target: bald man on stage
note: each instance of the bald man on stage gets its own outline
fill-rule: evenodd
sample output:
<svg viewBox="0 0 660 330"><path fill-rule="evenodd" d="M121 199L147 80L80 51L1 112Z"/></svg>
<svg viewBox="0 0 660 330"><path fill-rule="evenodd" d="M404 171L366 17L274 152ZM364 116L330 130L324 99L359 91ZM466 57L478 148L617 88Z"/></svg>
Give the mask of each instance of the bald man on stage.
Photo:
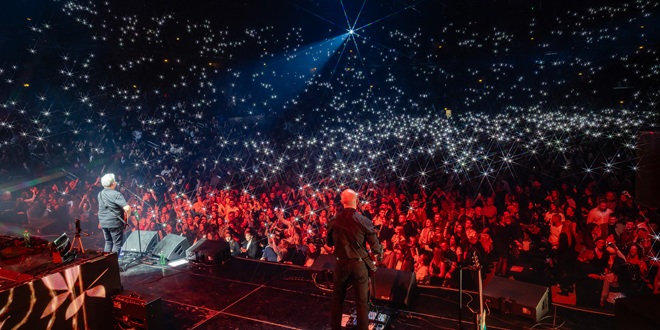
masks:
<svg viewBox="0 0 660 330"><path fill-rule="evenodd" d="M368 315L369 282L369 266L370 260L366 244L380 260L383 252L371 221L356 210L358 200L356 192L350 189L346 189L341 194L341 202L344 209L328 222L327 246L334 247L334 254L336 261L333 278L333 291L331 313L331 326L333 330L341 328L342 311L347 289L351 284L355 290L356 304L357 328L367 330L369 322Z"/></svg>

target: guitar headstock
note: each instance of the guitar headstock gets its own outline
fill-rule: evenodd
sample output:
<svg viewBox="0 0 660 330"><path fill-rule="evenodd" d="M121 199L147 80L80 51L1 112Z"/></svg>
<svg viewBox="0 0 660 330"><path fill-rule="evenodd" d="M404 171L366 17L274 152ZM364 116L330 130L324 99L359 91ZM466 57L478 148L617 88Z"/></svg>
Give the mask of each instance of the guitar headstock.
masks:
<svg viewBox="0 0 660 330"><path fill-rule="evenodd" d="M472 258L472 262L473 260L474 267L479 268L480 266L479 259L477 253L477 251L473 251Z"/></svg>

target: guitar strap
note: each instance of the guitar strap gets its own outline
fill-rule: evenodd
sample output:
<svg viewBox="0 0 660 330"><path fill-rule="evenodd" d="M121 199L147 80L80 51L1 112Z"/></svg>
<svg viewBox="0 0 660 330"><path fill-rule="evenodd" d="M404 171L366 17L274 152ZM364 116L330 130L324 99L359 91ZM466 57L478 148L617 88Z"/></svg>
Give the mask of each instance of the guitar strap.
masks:
<svg viewBox="0 0 660 330"><path fill-rule="evenodd" d="M355 252L362 258L368 258L368 253L365 247L359 242L355 232L350 231L350 232L352 235L354 240L350 241L348 243ZM348 236L347 234L349 231L344 225L340 225L338 224L339 227L343 229L343 233L347 238L348 241ZM346 213L342 215L346 216Z"/></svg>

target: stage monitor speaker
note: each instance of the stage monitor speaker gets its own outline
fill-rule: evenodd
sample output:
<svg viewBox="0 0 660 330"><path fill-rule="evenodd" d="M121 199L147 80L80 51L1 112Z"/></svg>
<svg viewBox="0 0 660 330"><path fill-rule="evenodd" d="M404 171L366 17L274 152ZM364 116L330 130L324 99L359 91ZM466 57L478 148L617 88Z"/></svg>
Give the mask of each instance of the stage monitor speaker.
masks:
<svg viewBox="0 0 660 330"><path fill-rule="evenodd" d="M28 220L27 215L25 212L17 212L9 210L7 211L2 211L0 214L0 222L17 224L26 225L28 224Z"/></svg>
<svg viewBox="0 0 660 330"><path fill-rule="evenodd" d="M336 258L334 255L320 254L316 257L313 263L309 268L311 270L316 272L320 272L324 271L329 272L334 272L336 262Z"/></svg>
<svg viewBox="0 0 660 330"><path fill-rule="evenodd" d="M408 306L411 299L411 293L416 285L416 280L415 273L384 268L378 268L375 274L374 296L377 301L388 302L397 305Z"/></svg>
<svg viewBox="0 0 660 330"><path fill-rule="evenodd" d="M14 209L16 205L15 200L12 196L11 192L7 190L3 190L5 191L0 191L0 211L10 211Z"/></svg>
<svg viewBox="0 0 660 330"><path fill-rule="evenodd" d="M197 261L194 251L199 248L199 246L208 240L204 237L202 237L202 238L196 241L191 247L186 250L186 259L192 261Z"/></svg>
<svg viewBox="0 0 660 330"><path fill-rule="evenodd" d="M483 290L484 301L490 309L498 310L503 313L516 315L531 319L537 322L549 311L549 289L546 287L500 277L493 277L487 284Z"/></svg>
<svg viewBox="0 0 660 330"><path fill-rule="evenodd" d="M660 312L660 295L654 294L640 296L620 298L615 300L615 329L660 329L660 320L658 316Z"/></svg>
<svg viewBox="0 0 660 330"><path fill-rule="evenodd" d="M168 234L156 245L152 253L154 256L159 257L162 255L166 260L171 261L180 259L186 257L186 250L190 247L190 243L188 241L186 237L174 234Z"/></svg>
<svg viewBox="0 0 660 330"><path fill-rule="evenodd" d="M638 168L636 178L635 193L634 197L637 203L649 207L656 207L660 206L660 175L657 174L657 171L660 167L660 132L645 131L639 134L636 148L637 152L637 166Z"/></svg>
<svg viewBox="0 0 660 330"><path fill-rule="evenodd" d="M156 231L139 231L139 236L137 231L130 234L124 243L121 250L125 253L129 252L142 253L150 253L154 248L158 242L159 237Z"/></svg>
<svg viewBox="0 0 660 330"><path fill-rule="evenodd" d="M231 259L231 254L229 244L223 240L209 240L202 238L186 250L186 260L196 262L207 264L218 264L223 261Z"/></svg>
<svg viewBox="0 0 660 330"><path fill-rule="evenodd" d="M40 218L28 218L28 224L27 228L34 230L37 234L41 235L48 234L57 234L63 231L68 231L68 225L64 228L59 228L63 226L57 223L57 221L55 218L47 217L42 217Z"/></svg>
<svg viewBox="0 0 660 330"><path fill-rule="evenodd" d="M113 297L113 313L117 321L122 325L120 328L125 329L129 328L134 329L163 329L162 301L161 298L144 295L131 291L125 291Z"/></svg>

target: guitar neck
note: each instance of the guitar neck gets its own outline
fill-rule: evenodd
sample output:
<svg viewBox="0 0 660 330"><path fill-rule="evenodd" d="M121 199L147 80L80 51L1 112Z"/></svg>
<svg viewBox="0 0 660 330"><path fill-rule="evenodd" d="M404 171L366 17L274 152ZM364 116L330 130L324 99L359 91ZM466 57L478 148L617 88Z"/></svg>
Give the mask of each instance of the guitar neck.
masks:
<svg viewBox="0 0 660 330"><path fill-rule="evenodd" d="M479 304L480 308L479 309L479 313L477 317L477 330L486 330L486 316L484 312L483 297L483 289L482 270L476 250L473 254L473 261L478 273L478 280Z"/></svg>
<svg viewBox="0 0 660 330"><path fill-rule="evenodd" d="M481 267L479 267L478 270L478 285L479 293L480 313L479 311L480 318L479 316L478 330L485 330L486 328L486 320L485 322L486 317L484 313L483 296L483 283L482 278Z"/></svg>

